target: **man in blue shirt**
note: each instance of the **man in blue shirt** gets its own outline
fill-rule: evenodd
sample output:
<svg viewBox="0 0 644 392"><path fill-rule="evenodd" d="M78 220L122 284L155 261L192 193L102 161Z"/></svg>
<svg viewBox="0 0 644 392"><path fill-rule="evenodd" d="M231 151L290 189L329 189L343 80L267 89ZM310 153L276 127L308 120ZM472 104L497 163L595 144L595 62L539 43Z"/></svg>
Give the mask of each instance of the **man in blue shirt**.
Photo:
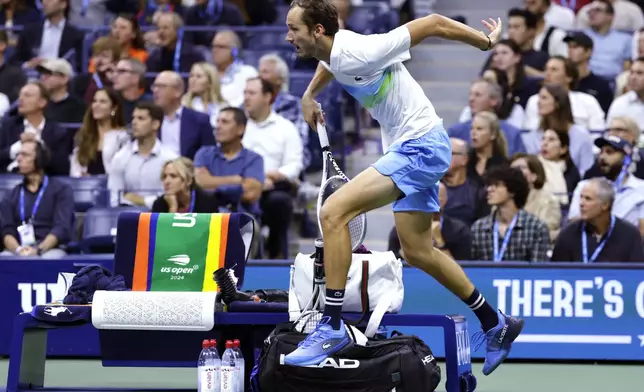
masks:
<svg viewBox="0 0 644 392"><path fill-rule="evenodd" d="M50 154L42 142L30 140L22 143L17 159L19 173L25 177L23 183L16 186L4 199L1 208L1 228L3 243L5 249L0 256L39 256L50 259L63 258L67 253L62 249L72 238L74 215L74 207L73 192L70 186L54 177L49 177L44 174L44 169L47 165Z"/></svg>
<svg viewBox="0 0 644 392"><path fill-rule="evenodd" d="M241 141L245 131L246 123L246 116L241 109L233 107L221 108L217 122L216 136L217 146L207 146L200 148L196 154L194 161L196 181L203 188L207 190L216 190L223 199L224 203L228 202L239 203L242 210L257 215L261 214L258 203L261 196L265 177L263 158L258 154L243 147Z"/></svg>
<svg viewBox="0 0 644 392"><path fill-rule="evenodd" d="M583 31L593 40L594 46L593 52L590 62L590 68L593 73L610 80L614 80L622 71L630 67L632 38L630 36L612 29L612 24L614 16L614 9L612 3L606 0L594 0L588 11L590 28Z"/></svg>

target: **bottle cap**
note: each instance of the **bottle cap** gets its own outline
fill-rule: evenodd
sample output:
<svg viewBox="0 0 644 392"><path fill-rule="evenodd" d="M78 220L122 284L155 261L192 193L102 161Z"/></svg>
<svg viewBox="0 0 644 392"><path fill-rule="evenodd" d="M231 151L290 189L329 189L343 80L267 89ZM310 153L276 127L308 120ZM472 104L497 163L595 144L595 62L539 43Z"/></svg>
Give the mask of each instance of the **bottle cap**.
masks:
<svg viewBox="0 0 644 392"><path fill-rule="evenodd" d="M227 340L226 343L226 349L232 349L233 347L233 342L229 340Z"/></svg>
<svg viewBox="0 0 644 392"><path fill-rule="evenodd" d="M217 340L215 339L210 339L209 344L210 342L210 347L212 348L216 348L217 346Z"/></svg>
<svg viewBox="0 0 644 392"><path fill-rule="evenodd" d="M202 343L202 349L205 349L210 347L210 344L209 340L205 339L204 339Z"/></svg>

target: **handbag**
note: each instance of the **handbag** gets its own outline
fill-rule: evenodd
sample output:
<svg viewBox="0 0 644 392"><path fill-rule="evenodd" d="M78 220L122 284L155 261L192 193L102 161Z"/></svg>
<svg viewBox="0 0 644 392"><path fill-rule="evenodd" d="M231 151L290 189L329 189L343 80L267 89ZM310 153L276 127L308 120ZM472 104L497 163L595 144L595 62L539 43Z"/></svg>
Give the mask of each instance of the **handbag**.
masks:
<svg viewBox="0 0 644 392"><path fill-rule="evenodd" d="M372 312L371 320L380 321L384 313L396 313L401 310L404 297L404 289L402 277L402 262L396 258L393 252L374 252L367 254L353 254L348 276L342 311L362 314L358 323L363 320L367 313ZM314 270L312 255L299 253L291 267L289 293L289 306L290 320L294 321L309 302L313 294L313 284ZM366 337L373 337L379 325L370 325L365 333ZM322 310L325 305L321 302ZM349 322L355 325L357 322ZM322 290L326 289L323 285Z"/></svg>

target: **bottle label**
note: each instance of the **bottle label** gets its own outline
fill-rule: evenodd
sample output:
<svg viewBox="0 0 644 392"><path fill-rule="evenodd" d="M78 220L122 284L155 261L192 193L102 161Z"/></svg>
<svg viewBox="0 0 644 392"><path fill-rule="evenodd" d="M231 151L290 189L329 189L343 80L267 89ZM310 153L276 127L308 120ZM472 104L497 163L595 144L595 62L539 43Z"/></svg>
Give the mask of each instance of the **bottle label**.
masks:
<svg viewBox="0 0 644 392"><path fill-rule="evenodd" d="M235 375L236 371L235 367L229 366L221 366L221 392L236 392L236 388Z"/></svg>
<svg viewBox="0 0 644 392"><path fill-rule="evenodd" d="M216 383L215 374L215 369L212 367L199 367L199 392L215 392L216 388L215 381Z"/></svg>

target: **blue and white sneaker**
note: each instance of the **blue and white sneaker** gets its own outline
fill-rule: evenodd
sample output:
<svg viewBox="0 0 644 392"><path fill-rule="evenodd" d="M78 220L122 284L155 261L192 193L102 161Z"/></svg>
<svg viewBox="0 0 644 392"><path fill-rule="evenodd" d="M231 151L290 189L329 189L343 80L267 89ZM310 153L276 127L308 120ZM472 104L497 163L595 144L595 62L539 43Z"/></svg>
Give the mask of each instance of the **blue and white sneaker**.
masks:
<svg viewBox="0 0 644 392"><path fill-rule="evenodd" d="M284 363L293 366L314 366L318 365L328 357L348 346L351 341L350 337L344 326L344 322L341 320L340 330L334 330L328 323L330 317L323 317L315 328L303 341L298 344L298 348L291 353L285 356Z"/></svg>
<svg viewBox="0 0 644 392"><path fill-rule="evenodd" d="M489 375L507 358L510 352L513 341L518 337L522 330L524 325L524 320L515 317L507 316L499 310L498 315L499 325L486 332L480 331L475 334L472 341L475 352L479 349L485 341L486 345L486 355L482 371L484 375Z"/></svg>

